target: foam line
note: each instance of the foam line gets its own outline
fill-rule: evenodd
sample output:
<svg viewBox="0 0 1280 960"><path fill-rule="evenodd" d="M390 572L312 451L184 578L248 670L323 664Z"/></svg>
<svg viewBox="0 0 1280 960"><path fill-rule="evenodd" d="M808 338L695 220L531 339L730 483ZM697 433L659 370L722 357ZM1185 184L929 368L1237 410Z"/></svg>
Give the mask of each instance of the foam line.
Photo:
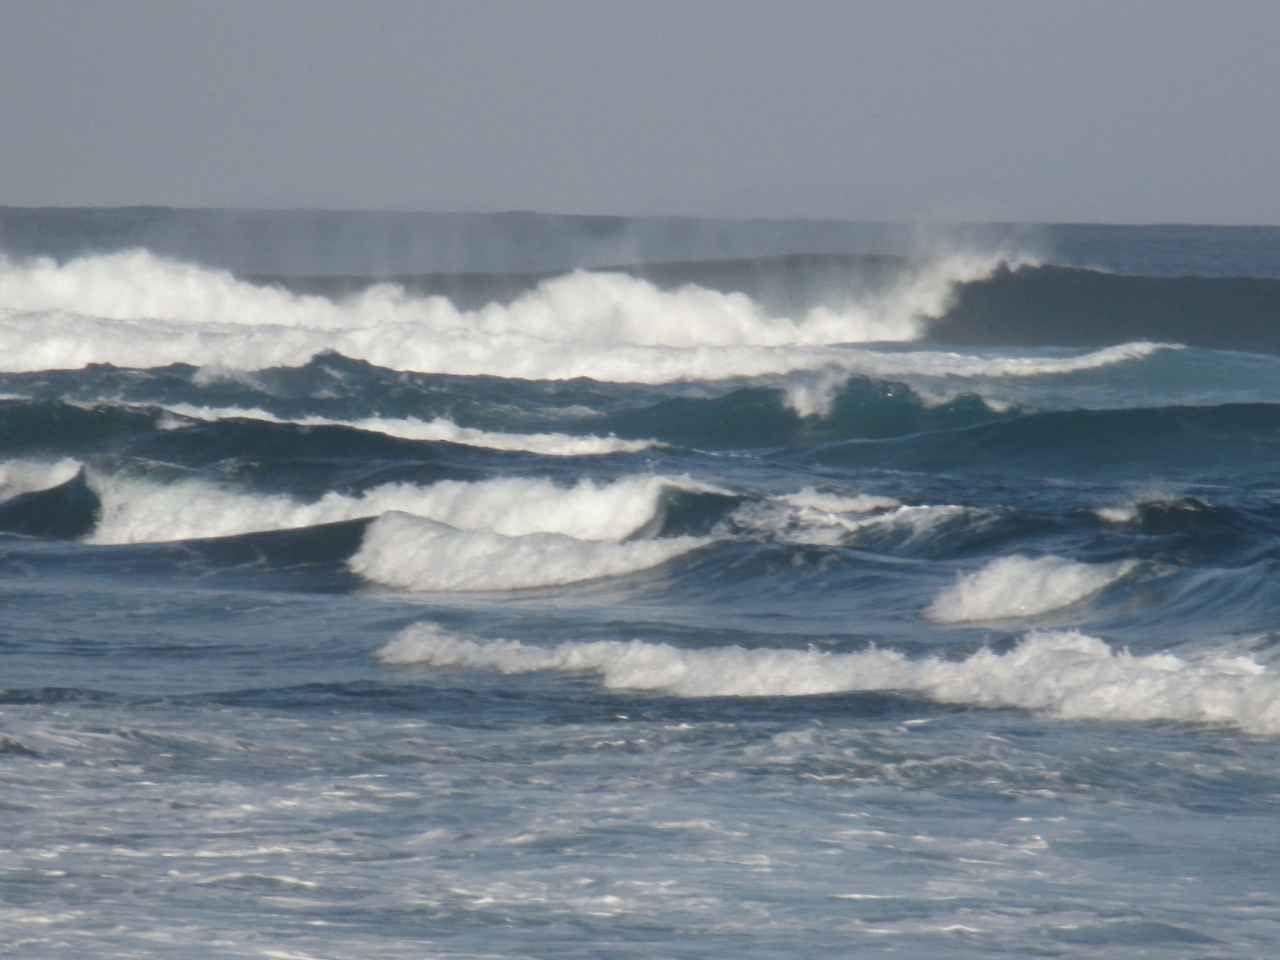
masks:
<svg viewBox="0 0 1280 960"><path fill-rule="evenodd" d="M548 648L507 640L486 640L455 633L429 622L409 627L376 653L384 664L487 670L510 675L545 671L598 674L608 689L649 691L684 697L759 696L771 697L896 690L940 702L990 708L1023 708L1063 718L1114 721L1172 721L1229 724L1255 734L1280 734L1280 676L1250 656L1211 654L1201 659L1184 659L1168 652L1138 657L1078 631L1032 632L1007 654L982 649L961 662L931 658L911 660L896 651L875 649L841 654L813 650L749 649L733 646L692 650L634 640L564 643Z"/></svg>
<svg viewBox="0 0 1280 960"><path fill-rule="evenodd" d="M312 426L344 426L403 439L447 442L490 449L530 452L550 456L587 456L642 451L658 445L656 441L620 439L616 437L584 436L554 433L520 434L493 432L461 427L445 417L426 421L416 418L384 418L378 417L344 420L315 416L283 418L257 408L203 407L187 404L168 404L164 409L182 418L209 421L228 419L247 419ZM185 425L180 419L161 422L160 427L178 428Z"/></svg>

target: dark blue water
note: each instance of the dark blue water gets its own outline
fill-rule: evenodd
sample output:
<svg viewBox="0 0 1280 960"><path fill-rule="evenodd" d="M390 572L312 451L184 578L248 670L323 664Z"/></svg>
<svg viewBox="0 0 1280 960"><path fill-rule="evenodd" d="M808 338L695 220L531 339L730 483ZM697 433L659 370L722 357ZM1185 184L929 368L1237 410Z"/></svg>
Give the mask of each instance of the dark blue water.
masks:
<svg viewBox="0 0 1280 960"><path fill-rule="evenodd" d="M748 261L667 257L623 271L520 273L410 271L390 285L356 273L304 276L265 263L240 275L138 249L8 260L0 275L0 943L12 957L775 957L916 956L1267 957L1280 945L1280 662L1280 359L1274 348L1277 271L1259 268L1272 233L1231 246L1215 231L1172 227L1158 234L1082 233L1048 266L971 250L904 260L897 251L755 250ZM1126 274L1082 270L1095 259L1152 265ZM78 243L74 215L61 214L58 244ZM83 238L102 233L102 212L79 222Z"/></svg>

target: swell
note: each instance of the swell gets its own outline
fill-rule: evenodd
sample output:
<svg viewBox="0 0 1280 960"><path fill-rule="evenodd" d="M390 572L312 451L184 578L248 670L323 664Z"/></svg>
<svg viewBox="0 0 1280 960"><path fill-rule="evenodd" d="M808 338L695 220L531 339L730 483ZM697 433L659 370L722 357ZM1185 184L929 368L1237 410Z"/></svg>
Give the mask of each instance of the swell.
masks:
<svg viewBox="0 0 1280 960"><path fill-rule="evenodd" d="M807 415L806 405L779 388L742 388L714 398L678 397L596 418L593 423L598 428L625 438L654 438L661 442L707 449L747 449L767 447L797 447L839 439L872 439L951 429L1014 416L1017 412L992 410L978 395L964 394L939 403L931 403L901 382L875 380L864 377L849 377L821 406L820 415Z"/></svg>
<svg viewBox="0 0 1280 960"><path fill-rule="evenodd" d="M505 381L490 382L483 396L467 384L453 403L445 392L453 385L424 385L422 396L434 395L435 409L452 412L459 422L443 417L331 416L335 413L362 413L370 406L404 407L408 383L372 383L363 390L365 404L359 409L329 397L310 402L257 391L160 384L154 392L132 391L148 398L137 402L61 402L50 400L0 399L0 448L11 452L100 450L108 448L197 467L235 456L247 460L407 461L436 463L462 472L529 460L528 456L587 457L641 453L659 444L714 450L797 447L843 439L893 437L985 423L1019 415L1018 409L995 410L974 393L962 393L944 400L928 398L899 381L853 376L815 385L743 387L712 396L667 396L624 389L611 396L597 390L580 393L604 410L560 405L560 393L539 398L551 405L521 411L506 403ZM207 401L232 398L248 405L215 407Z"/></svg>
<svg viewBox="0 0 1280 960"><path fill-rule="evenodd" d="M1155 277L1123 276L1095 270L1054 266L1001 267L985 280L958 284L951 307L929 330L926 340L961 345L1044 345L1092 347L1144 340L1259 353L1280 353L1280 279L1241 277Z"/></svg>
<svg viewBox="0 0 1280 960"><path fill-rule="evenodd" d="M0 449L8 453L38 451L68 451L88 447L99 447L115 439L153 430L162 411L131 408L110 404L90 406L63 402L19 399L0 400Z"/></svg>
<svg viewBox="0 0 1280 960"><path fill-rule="evenodd" d="M660 586L664 605L769 610L781 593L811 612L821 607L844 622L856 610L864 630L886 617L915 633L924 621L942 629L1011 619L1045 625L1103 623L1151 633L1164 643L1175 629L1267 631L1275 616L1274 582L1280 515L1274 505L1224 506L1188 497L1082 509L906 504L884 495L828 493L811 488L775 496L712 489L685 479L635 475L606 484L583 481L571 486L524 478L383 485L357 495L331 491L316 499L262 493L204 479L166 480L80 469L60 483L74 463L7 465L20 492L0 503L0 532L41 540L5 542L2 560L7 571L29 576L34 572L243 577L247 586L351 591L365 585L420 592L502 591L557 587L649 571L682 557L677 576L654 572L627 589ZM51 486L35 488L41 471ZM52 540L81 541L59 547Z"/></svg>
<svg viewBox="0 0 1280 960"><path fill-rule="evenodd" d="M102 403L93 406L46 401L0 400L0 449L4 454L31 457L69 455L103 461L108 466L140 462L172 472L198 471L252 484L263 489L318 494L333 488L358 488L401 478L422 481L473 479L495 473L536 470L541 456L526 449L496 449L454 439L415 439L342 423L302 424L233 416L213 421L175 416L162 407ZM0 480L0 496L6 485Z"/></svg>
<svg viewBox="0 0 1280 960"><path fill-rule="evenodd" d="M871 442L840 442L800 455L809 462L845 466L945 472L951 470L990 472L1012 471L1041 476L1105 476L1155 481L1176 477L1185 480L1236 482L1241 475L1253 475L1256 480L1280 474L1280 404L1255 403L1107 410L1078 410L1035 413L950 431Z"/></svg>

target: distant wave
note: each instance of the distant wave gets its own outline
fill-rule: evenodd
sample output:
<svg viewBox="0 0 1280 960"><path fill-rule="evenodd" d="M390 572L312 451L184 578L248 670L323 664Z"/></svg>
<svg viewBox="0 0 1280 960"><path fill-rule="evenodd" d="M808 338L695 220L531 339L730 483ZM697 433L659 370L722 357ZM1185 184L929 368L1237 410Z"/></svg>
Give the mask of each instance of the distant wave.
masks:
<svg viewBox="0 0 1280 960"><path fill-rule="evenodd" d="M57 263L48 259L19 263L0 261L0 364L10 371L76 367L93 362L145 368L178 362L246 369L302 363L321 350L334 350L393 369L553 379L588 376L599 379L656 382L693 377L709 378L777 372L830 362L830 345L882 340L910 340L921 334L923 318L942 315L956 282L985 275L997 264L994 259L955 258L905 273L897 284L839 310L819 306L796 318L770 316L746 295L687 285L669 291L627 274L577 272L547 280L507 305L491 304L474 311L460 310L444 296L413 297L399 287L381 283L344 302L245 283L226 273L157 258L143 250Z"/></svg>
<svg viewBox="0 0 1280 960"><path fill-rule="evenodd" d="M687 378L716 379L819 367L842 361L836 344L917 339L927 318L941 316L956 283L989 274L997 259L960 257L914 267L859 299L837 306L816 306L797 316L774 316L742 292L724 292L687 284L668 291L626 273L572 273L544 281L506 305L495 303L468 312L441 296L415 297L396 285L377 284L342 302L246 283L225 272L160 259L143 250L56 263L48 259L19 263L0 259L0 367L9 371L74 368L97 362L137 368L179 363L247 370L304 363L318 352L332 350L392 369L544 379L586 378L658 383Z"/></svg>
<svg viewBox="0 0 1280 960"><path fill-rule="evenodd" d="M933 657L913 660L896 651L875 649L845 654L793 649L746 649L734 646L689 650L667 644L636 641L565 642L551 648L465 636L428 622L409 627L376 653L387 664L487 670L510 675L545 671L597 674L609 689L655 691L683 697L789 697L864 691L896 691L943 702L983 707L1032 709L1063 718L1115 721L1164 720L1229 724L1253 733L1280 734L1280 676L1250 656L1219 654L1193 660L1167 653L1139 656L1110 648L1104 641L1075 631L1030 633L1007 654L983 649L958 662Z"/></svg>
<svg viewBox="0 0 1280 960"><path fill-rule="evenodd" d="M1142 340L1254 352L1280 353L1280 283L1273 258L1270 276L1129 276L1103 270L1042 264L1012 257L977 277L958 278L943 312L925 311L919 335L923 341L968 346L1030 346L1101 347ZM807 254L720 261L652 264L618 267L667 291L687 283L726 293L743 292L767 312L800 317L815 309L865 301L892 288L908 268L909 260L861 255ZM460 302L479 305L493 298L506 303L543 278L537 275L501 274L444 274L396 278L412 290L443 293ZM274 277L299 291L350 295L374 284L373 278Z"/></svg>
<svg viewBox="0 0 1280 960"><path fill-rule="evenodd" d="M1257 353L1280 353L1280 279L1240 277L1134 277L1076 268L1041 266L1011 268L1003 265L986 278L958 285L953 303L940 320L930 326L928 340L960 345L1045 345L1093 347L1139 340L1147 340Z"/></svg>

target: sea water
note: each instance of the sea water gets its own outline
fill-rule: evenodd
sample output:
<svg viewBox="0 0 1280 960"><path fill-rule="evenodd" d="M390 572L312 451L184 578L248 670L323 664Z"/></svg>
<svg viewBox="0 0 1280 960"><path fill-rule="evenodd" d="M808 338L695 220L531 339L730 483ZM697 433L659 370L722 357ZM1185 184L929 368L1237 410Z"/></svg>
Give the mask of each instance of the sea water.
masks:
<svg viewBox="0 0 1280 960"><path fill-rule="evenodd" d="M293 958L1034 956L1259 958L1280 951L1280 358L1268 352L1280 294L1280 229L1239 249L1188 227L1159 246L1120 231L1033 250L959 249L907 258L792 249L789 256L509 274L266 276L130 245L42 257L25 247L0 264L0 950L13 957ZM1151 264L1145 276L1085 269L1092 248L1099 264Z"/></svg>

